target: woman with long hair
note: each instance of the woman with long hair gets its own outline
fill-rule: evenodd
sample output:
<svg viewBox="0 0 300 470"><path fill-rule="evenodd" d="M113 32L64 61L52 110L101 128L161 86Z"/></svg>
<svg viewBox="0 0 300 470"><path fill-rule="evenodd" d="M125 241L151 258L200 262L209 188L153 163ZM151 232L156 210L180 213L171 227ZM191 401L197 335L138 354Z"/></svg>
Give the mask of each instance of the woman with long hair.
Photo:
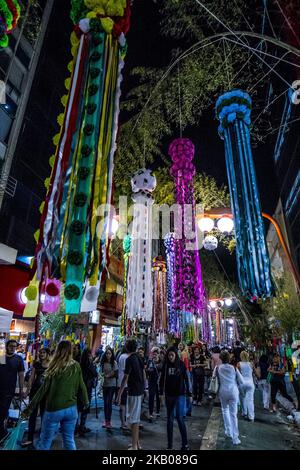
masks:
<svg viewBox="0 0 300 470"><path fill-rule="evenodd" d="M27 391L27 395L29 395L29 401L31 402L33 398L41 386L42 386L45 379L45 373L49 365L50 357L50 348L41 348L38 353L38 360L33 363L33 367L31 375L29 381ZM39 410L40 414L41 421L45 410L45 400L41 400L41 401L32 412L29 419L28 432L28 437L27 441L22 443L22 447L32 446L36 427L36 421Z"/></svg>
<svg viewBox="0 0 300 470"><path fill-rule="evenodd" d="M46 405L42 423L42 427L39 441L37 445L37 449L42 450L49 450L56 433L61 426L64 450L76 450L74 438L74 432L78 415L77 410L77 399L81 391L83 402L85 407L89 407L89 402L86 387L83 381L80 365L72 358L72 344L68 341L64 340L59 343L53 356L45 373L45 381L33 398L27 409L23 413L24 417L30 415L37 405L45 398Z"/></svg>
<svg viewBox="0 0 300 470"><path fill-rule="evenodd" d="M220 353L220 358L221 364L216 366L213 373L213 378L217 376L219 380L219 396L220 398L226 436L231 438L234 445L237 445L241 443L239 439L238 420L237 415L238 411L239 393L238 386L243 383L243 379L239 371L234 366L230 364L230 355L228 351L225 350Z"/></svg>
<svg viewBox="0 0 300 470"><path fill-rule="evenodd" d="M236 364L243 377L243 385L241 388L241 395L242 413L243 417L252 422L254 421L254 393L255 389L253 377L253 368L252 364L249 359L249 355L246 351L242 351L240 354L241 361Z"/></svg>
<svg viewBox="0 0 300 470"><path fill-rule="evenodd" d="M173 449L173 426L175 415L177 421L182 441L182 446L181 450L188 450L187 432L184 420L186 404L186 398L187 396L190 402L192 401L192 395L190 386L190 382L188 377L188 373L184 364L179 358L177 351L174 347L170 347L167 352L166 362L163 366L159 384L160 391L160 395L165 396L165 400L167 412L167 427L168 449Z"/></svg>
<svg viewBox="0 0 300 470"><path fill-rule="evenodd" d="M105 419L102 426L104 428L111 429L111 423L112 407L113 399L116 388L116 382L118 370L118 366L115 360L113 351L109 346L105 351L101 359L101 371L104 377L103 386L104 411Z"/></svg>
<svg viewBox="0 0 300 470"><path fill-rule="evenodd" d="M91 403L93 386L95 388L98 375L96 367L93 361L92 353L90 349L86 348L83 351L81 355L80 364L82 372L83 380L86 386L88 396L89 404ZM77 430L80 437L85 437L86 433L92 431L85 426L87 418L87 416L90 411L90 405L88 408L84 408L84 404L81 397L79 397L78 404L78 410L80 413L80 422Z"/></svg>

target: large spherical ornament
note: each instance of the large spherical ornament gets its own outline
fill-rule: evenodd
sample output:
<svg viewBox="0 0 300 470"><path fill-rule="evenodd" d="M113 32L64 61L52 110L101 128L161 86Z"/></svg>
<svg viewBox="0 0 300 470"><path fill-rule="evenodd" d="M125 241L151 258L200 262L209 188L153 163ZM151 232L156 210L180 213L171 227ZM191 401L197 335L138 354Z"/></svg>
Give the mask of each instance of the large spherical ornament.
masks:
<svg viewBox="0 0 300 470"><path fill-rule="evenodd" d="M203 245L206 250L211 251L215 250L218 246L218 241L216 237L209 235L207 236L206 236L203 242Z"/></svg>
<svg viewBox="0 0 300 470"><path fill-rule="evenodd" d="M145 168L138 170L133 176L131 180L132 191L135 193L139 191L143 190L151 192L155 189L157 183L156 181L156 177L152 174L150 169L146 169Z"/></svg>

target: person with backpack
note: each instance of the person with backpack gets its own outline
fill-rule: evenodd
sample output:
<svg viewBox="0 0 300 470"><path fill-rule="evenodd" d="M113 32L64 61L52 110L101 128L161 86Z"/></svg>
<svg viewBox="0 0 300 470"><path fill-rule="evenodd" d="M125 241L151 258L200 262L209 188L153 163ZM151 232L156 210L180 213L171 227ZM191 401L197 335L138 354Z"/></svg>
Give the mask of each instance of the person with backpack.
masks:
<svg viewBox="0 0 300 470"><path fill-rule="evenodd" d="M173 449L173 430L174 418L176 418L181 436L182 443L181 450L189 450L187 438L187 432L184 418L185 414L186 402L187 396L190 402L192 402L192 394L187 370L183 361L180 360L177 350L173 347L170 347L167 352L166 361L163 366L159 383L160 395L165 397L165 401L167 412L167 428L168 450Z"/></svg>

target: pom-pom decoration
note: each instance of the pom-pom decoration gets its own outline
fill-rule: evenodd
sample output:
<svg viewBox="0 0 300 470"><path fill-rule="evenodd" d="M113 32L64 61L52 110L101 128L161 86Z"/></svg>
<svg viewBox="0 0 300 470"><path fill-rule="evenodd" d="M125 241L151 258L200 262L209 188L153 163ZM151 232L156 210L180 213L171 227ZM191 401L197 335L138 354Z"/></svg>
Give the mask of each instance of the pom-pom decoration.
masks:
<svg viewBox="0 0 300 470"><path fill-rule="evenodd" d="M203 245L206 250L211 251L215 250L218 246L218 241L216 237L214 236L208 235L204 238L203 243Z"/></svg>
<svg viewBox="0 0 300 470"><path fill-rule="evenodd" d="M54 313L58 312L60 305L60 301L61 283L59 280L55 279L48 279L46 280L45 289L45 299L43 305L42 311L46 313Z"/></svg>

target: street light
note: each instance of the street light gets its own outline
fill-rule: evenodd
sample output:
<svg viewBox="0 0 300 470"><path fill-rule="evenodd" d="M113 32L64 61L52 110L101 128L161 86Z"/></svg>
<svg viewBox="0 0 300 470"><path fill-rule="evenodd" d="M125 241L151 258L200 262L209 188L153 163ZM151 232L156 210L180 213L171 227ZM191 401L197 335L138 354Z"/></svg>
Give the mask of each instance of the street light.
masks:
<svg viewBox="0 0 300 470"><path fill-rule="evenodd" d="M211 232L214 227L214 222L211 218L207 217L203 217L198 220L198 225L199 229L203 232Z"/></svg>
<svg viewBox="0 0 300 470"><path fill-rule="evenodd" d="M210 301L210 306L212 309L216 308L217 304L216 301Z"/></svg>
<svg viewBox="0 0 300 470"><path fill-rule="evenodd" d="M217 226L219 230L223 233L229 233L233 231L234 225L232 218L227 217L223 217L217 221Z"/></svg>
<svg viewBox="0 0 300 470"><path fill-rule="evenodd" d="M233 303L233 302L231 298L227 298L226 300L225 298L225 304L227 307L231 307Z"/></svg>

